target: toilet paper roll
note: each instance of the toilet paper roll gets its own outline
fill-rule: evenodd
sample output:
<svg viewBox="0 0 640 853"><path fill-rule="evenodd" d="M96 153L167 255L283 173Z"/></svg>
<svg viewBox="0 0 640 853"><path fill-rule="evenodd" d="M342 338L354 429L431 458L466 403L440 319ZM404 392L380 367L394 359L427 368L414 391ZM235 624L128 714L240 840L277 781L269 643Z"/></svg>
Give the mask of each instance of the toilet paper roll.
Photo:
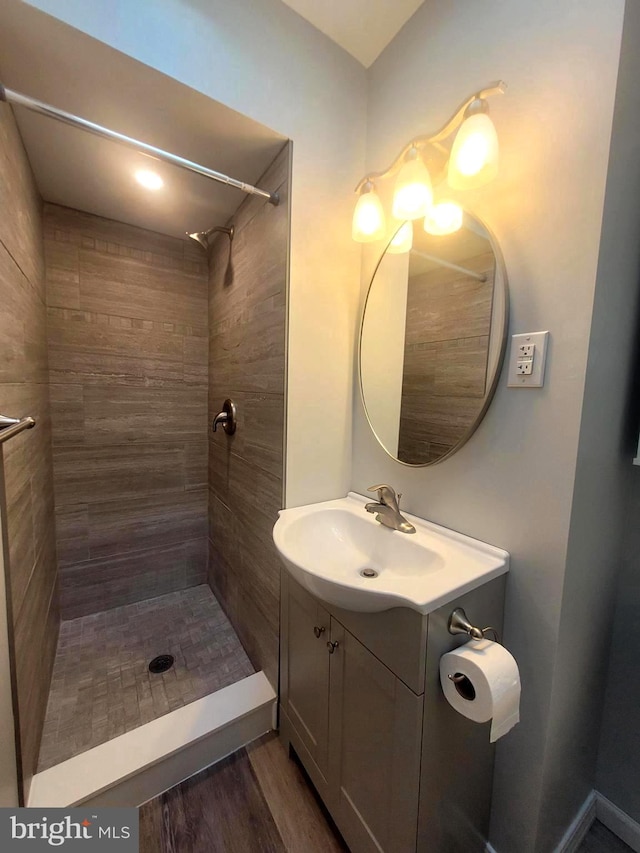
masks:
<svg viewBox="0 0 640 853"><path fill-rule="evenodd" d="M440 660L440 681L445 696L451 706L462 715L476 722L485 722L492 720L490 741L494 742L508 732L519 720L519 704L521 687L518 666L512 655L500 644L486 640L469 642L443 655Z"/></svg>

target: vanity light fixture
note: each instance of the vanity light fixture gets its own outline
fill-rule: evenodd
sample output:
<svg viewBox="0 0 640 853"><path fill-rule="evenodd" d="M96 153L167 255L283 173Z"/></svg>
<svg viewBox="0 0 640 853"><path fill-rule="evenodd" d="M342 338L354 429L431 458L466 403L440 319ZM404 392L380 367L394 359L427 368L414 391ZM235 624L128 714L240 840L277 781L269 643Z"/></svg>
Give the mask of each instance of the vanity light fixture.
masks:
<svg viewBox="0 0 640 853"><path fill-rule="evenodd" d="M431 207L424 219L424 230L429 233L436 236L442 236L454 233L461 228L463 221L463 211L460 205L452 201L441 201Z"/></svg>
<svg viewBox="0 0 640 853"><path fill-rule="evenodd" d="M458 230L462 222L462 211L459 205L450 201L433 204L433 187L446 180L453 189L469 189L483 185L495 177L498 170L499 145L496 130L488 114L488 97L506 92L506 83L498 81L468 97L441 129L434 134L417 137L408 143L385 171L366 175L357 185L356 191L359 195L354 212L352 232L353 239L358 242L371 242L385 237L385 214L379 197L375 190L375 184L395 176L396 180L392 205L392 215L399 220L412 220L425 217L425 231L436 234L448 234ZM410 246L405 239L396 245L408 245L403 251L409 251Z"/></svg>
<svg viewBox="0 0 640 853"><path fill-rule="evenodd" d="M373 182L366 180L359 187L360 193L354 213L352 229L352 237L357 242L369 242L381 239L385 233L385 216L381 201L375 189Z"/></svg>
<svg viewBox="0 0 640 853"><path fill-rule="evenodd" d="M387 251L392 254L404 254L411 250L413 243L413 223L410 221L405 221L403 225L399 228L388 246Z"/></svg>
<svg viewBox="0 0 640 853"><path fill-rule="evenodd" d="M433 203L433 194L430 176L428 170L422 161L420 153L416 147L412 146L406 154L396 181L392 205L392 215L399 220L412 220L424 217Z"/></svg>
<svg viewBox="0 0 640 853"><path fill-rule="evenodd" d="M497 175L498 169L499 147L498 139L494 124L488 114L489 106L486 100L476 99L470 104L465 113L466 117L457 134L450 154L448 173L448 184L455 189L469 189L481 186L489 182Z"/></svg>

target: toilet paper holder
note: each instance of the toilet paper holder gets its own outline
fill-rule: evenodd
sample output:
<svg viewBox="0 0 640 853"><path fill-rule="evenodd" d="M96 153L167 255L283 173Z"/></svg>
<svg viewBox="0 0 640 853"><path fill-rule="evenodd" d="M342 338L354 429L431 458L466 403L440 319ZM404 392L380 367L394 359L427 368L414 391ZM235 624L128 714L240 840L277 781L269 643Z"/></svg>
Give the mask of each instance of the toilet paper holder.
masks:
<svg viewBox="0 0 640 853"><path fill-rule="evenodd" d="M475 627L469 620L463 608L459 607L453 610L448 621L448 630L451 635L465 634L474 640L478 641L486 638L486 633L492 633L494 642L500 643L498 631L490 625L484 628Z"/></svg>

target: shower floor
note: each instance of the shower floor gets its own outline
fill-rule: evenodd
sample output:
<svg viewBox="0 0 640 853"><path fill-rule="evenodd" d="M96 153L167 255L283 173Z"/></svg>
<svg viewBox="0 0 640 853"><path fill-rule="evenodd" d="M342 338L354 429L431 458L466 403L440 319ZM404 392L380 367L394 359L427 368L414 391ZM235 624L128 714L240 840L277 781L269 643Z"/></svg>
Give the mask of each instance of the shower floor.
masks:
<svg viewBox="0 0 640 853"><path fill-rule="evenodd" d="M39 772L253 674L254 670L233 628L207 585L202 585L133 604L62 622L40 752ZM153 674L147 669L151 660L162 653L175 657L173 667L165 673Z"/></svg>

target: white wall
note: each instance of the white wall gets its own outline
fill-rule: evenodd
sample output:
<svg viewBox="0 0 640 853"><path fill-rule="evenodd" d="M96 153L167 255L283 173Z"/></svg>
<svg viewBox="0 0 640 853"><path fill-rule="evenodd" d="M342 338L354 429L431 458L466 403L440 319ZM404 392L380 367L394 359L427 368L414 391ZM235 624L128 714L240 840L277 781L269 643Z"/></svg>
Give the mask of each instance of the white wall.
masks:
<svg viewBox="0 0 640 853"><path fill-rule="evenodd" d="M160 10L156 0L34 0L32 5L293 139L293 150L286 486L286 505L298 505L347 493L349 481L352 389L351 382L360 270L360 248L350 240L353 189L364 169L366 79L363 67L279 0L228 3L221 0L163 0Z"/></svg>
<svg viewBox="0 0 640 853"><path fill-rule="evenodd" d="M507 389L505 373L486 418L471 440L452 459L425 469L409 469L391 461L376 444L356 399L352 488L361 492L372 482L388 482L403 493L406 509L511 551L512 569L508 584L505 640L519 661L523 680L522 723L498 743L491 839L499 853L550 850L573 816L573 805L593 784L593 769L580 762L571 781L576 793L563 799L550 815L542 814L556 772L564 785L567 770L543 752L550 728L550 717L575 706L562 707L554 674L558 659L566 563L590 331L624 5L623 0L484 0L433 0L423 5L370 70L367 168L382 169L411 136L437 129L466 95L499 78L509 83L507 95L490 102L502 149L501 171L495 183L462 197L496 235L503 251L511 289L511 333L551 329L546 386L540 391ZM570 758L581 745L577 743L563 758Z"/></svg>

